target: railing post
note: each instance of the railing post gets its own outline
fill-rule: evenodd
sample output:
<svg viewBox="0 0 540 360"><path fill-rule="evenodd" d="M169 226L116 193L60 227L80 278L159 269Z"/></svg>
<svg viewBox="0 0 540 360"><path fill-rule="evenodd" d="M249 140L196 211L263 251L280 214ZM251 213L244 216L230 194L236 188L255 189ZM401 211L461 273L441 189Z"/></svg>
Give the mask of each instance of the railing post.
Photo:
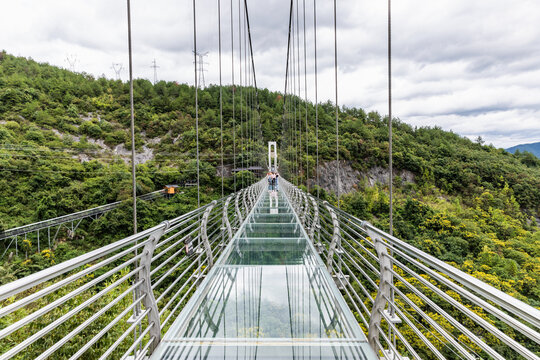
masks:
<svg viewBox="0 0 540 360"><path fill-rule="evenodd" d="M242 202L246 217L249 212L247 209L248 209L248 207L246 197L248 190L249 189L246 189L243 191Z"/></svg>
<svg viewBox="0 0 540 360"><path fill-rule="evenodd" d="M341 249L340 232L339 222L335 213L327 201L324 201L323 203L329 212L331 216L333 224L334 229L332 238L327 257L327 267L328 271L332 274L333 267L332 264L334 252L339 252L338 248Z"/></svg>
<svg viewBox="0 0 540 360"><path fill-rule="evenodd" d="M229 241L231 239L233 235L231 226L228 215L228 207L233 196L234 195L232 195L227 198L225 203L223 207L222 219L225 225L229 237Z"/></svg>
<svg viewBox="0 0 540 360"><path fill-rule="evenodd" d="M239 207L239 198L243 190L241 190L236 194L235 203L235 209L240 225L243 221L243 217Z"/></svg>
<svg viewBox="0 0 540 360"><path fill-rule="evenodd" d="M315 230L318 225L319 221L319 210L318 205L316 201L313 197L309 196L312 203L314 211L314 213L311 224L309 230L309 235L313 242L314 242L314 238Z"/></svg>
<svg viewBox="0 0 540 360"><path fill-rule="evenodd" d="M209 216L212 210L218 202L215 200L213 201L212 201L210 206L206 209L203 215L201 226L201 236L204 248L207 255L208 261L208 269L210 269L213 265L213 257L207 233L207 225Z"/></svg>
<svg viewBox="0 0 540 360"><path fill-rule="evenodd" d="M341 232L339 222L336 214L328 202L325 201L324 204L331 216L333 224L334 229L332 238L327 257L327 267L328 271L332 276L336 284L340 290L345 288L348 283L349 279L349 275L344 275L342 271L342 260L341 255L343 251L341 244ZM338 254L338 268L334 269L333 264L332 266L334 253Z"/></svg>
<svg viewBox="0 0 540 360"><path fill-rule="evenodd" d="M139 291L144 295L145 295L142 301L145 308L151 310L147 313L148 323L151 327L149 334L150 338L155 338L149 348L149 352L152 353L161 340L161 330L159 313L156 300L152 289L151 278L151 264L154 251L157 244L160 238L169 227L169 222L165 221L163 226L157 229L155 232L151 233L143 250L143 255L140 260L141 269L138 273L138 278L144 280L139 287Z"/></svg>
<svg viewBox="0 0 540 360"><path fill-rule="evenodd" d="M300 193L304 201L304 205L302 211L301 220L302 224L306 225L305 224L306 218L309 208L309 203L306 194L303 192Z"/></svg>
<svg viewBox="0 0 540 360"><path fill-rule="evenodd" d="M387 302L391 295L391 285L393 281L392 271L392 262L388 254L387 248L380 235L366 227L365 228L368 235L372 240L379 259L380 269L380 275L378 291L371 312L368 330L368 340L370 345L374 351L378 351L377 343L379 339L379 331L383 315Z"/></svg>

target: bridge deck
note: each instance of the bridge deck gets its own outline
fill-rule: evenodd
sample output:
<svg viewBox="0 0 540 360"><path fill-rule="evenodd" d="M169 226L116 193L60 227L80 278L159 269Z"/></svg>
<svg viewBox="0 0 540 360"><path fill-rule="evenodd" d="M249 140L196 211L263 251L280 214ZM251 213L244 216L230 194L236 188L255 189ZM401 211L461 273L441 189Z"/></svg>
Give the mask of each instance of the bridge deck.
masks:
<svg viewBox="0 0 540 360"><path fill-rule="evenodd" d="M152 359L294 359L376 359L363 333L306 234L288 200L282 193L272 197L265 191L216 264L164 337Z"/></svg>

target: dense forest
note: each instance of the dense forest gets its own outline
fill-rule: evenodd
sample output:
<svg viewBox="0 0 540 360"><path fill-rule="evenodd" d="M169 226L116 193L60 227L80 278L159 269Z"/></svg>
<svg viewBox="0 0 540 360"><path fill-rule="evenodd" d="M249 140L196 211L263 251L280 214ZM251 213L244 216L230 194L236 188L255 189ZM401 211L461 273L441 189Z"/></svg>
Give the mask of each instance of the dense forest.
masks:
<svg viewBox="0 0 540 360"><path fill-rule="evenodd" d="M0 52L0 231L25 224L120 200L124 206L83 227L75 238L59 242L52 250L36 254L31 251L0 260L2 281L8 281L114 240L130 233L131 189L129 159L130 140L129 83L77 73ZM540 233L537 226L540 213L540 160L527 152L512 153L436 128L414 128L398 119L394 119L395 211L395 235L534 306L540 306ZM315 106L297 99L299 119L307 113L309 132L306 137L300 126L294 134L295 142L281 129L292 121L290 113L283 117L283 94L259 88L256 103L253 88L223 87L223 133L220 124L219 87L210 86L199 91L199 132L202 203L221 196L221 171L225 174L225 193L233 192L235 180L230 174L235 160L237 167L262 164L266 140L278 140L283 174L294 183L311 184L309 191L317 193L314 183L316 167ZM196 173L195 90L190 85L161 81L156 84L138 78L134 83L136 146L140 159L137 169L137 192L141 194L162 188L164 184L193 182ZM388 184L383 181L370 183L365 176L371 169L388 167L388 121L378 113L343 107L340 111L340 157L344 164L360 174L351 192L341 196L341 205L347 211L384 229L388 228ZM196 189L189 187L173 198L139 203L140 228L147 227L196 207ZM329 166L335 159L335 108L331 102L318 105L319 134L318 145L320 163ZM235 177L238 188L256 179L246 170ZM332 187L321 187L319 195L331 201L337 201ZM303 142L296 173L291 155L299 146ZM221 133L225 167L221 169ZM403 172L412 175L407 178L400 176Z"/></svg>

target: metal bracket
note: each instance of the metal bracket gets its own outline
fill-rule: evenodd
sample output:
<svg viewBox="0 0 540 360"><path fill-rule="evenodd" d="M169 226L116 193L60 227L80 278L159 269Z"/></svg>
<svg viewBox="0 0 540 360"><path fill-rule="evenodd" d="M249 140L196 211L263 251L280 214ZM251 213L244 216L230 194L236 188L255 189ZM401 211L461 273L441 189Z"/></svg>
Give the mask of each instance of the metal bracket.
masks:
<svg viewBox="0 0 540 360"><path fill-rule="evenodd" d="M375 301L372 308L368 330L368 340L370 345L375 352L378 349L377 344L379 337L379 328L387 302L386 298L390 298L391 289L390 286L393 280L391 271L392 267L392 263L387 252L387 248L379 234L370 230L369 227L365 227L368 235L373 242L379 259L380 267L380 275L379 286Z"/></svg>
<svg viewBox="0 0 540 360"><path fill-rule="evenodd" d="M207 226L208 220L210 213L217 203L216 199L212 201L210 205L205 211L202 219L201 228L201 236L208 260L208 268L210 269L213 265L213 257L208 237L207 232Z"/></svg>
<svg viewBox="0 0 540 360"><path fill-rule="evenodd" d="M148 324L154 323L149 332L149 336L155 338L149 348L149 352L152 353L161 340L161 330L159 313L151 282L151 275L150 277L152 259L155 248L160 238L169 227L169 222L165 221L163 226L159 228L149 236L143 249L143 255L140 260L141 269L138 273L138 277L143 280L142 284L138 287L140 292L145 295L142 301L145 308L150 310L147 315L148 319Z"/></svg>

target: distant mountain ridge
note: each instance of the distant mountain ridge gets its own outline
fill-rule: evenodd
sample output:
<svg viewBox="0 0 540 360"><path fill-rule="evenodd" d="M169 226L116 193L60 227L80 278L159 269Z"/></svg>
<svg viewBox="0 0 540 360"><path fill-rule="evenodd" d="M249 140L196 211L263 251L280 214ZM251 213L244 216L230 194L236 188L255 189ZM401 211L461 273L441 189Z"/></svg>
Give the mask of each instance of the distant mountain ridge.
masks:
<svg viewBox="0 0 540 360"><path fill-rule="evenodd" d="M521 152L527 151L533 154L537 157L540 158L540 142L535 142L537 143L522 144L511 147L507 149L506 150L511 153L515 153L518 149Z"/></svg>

